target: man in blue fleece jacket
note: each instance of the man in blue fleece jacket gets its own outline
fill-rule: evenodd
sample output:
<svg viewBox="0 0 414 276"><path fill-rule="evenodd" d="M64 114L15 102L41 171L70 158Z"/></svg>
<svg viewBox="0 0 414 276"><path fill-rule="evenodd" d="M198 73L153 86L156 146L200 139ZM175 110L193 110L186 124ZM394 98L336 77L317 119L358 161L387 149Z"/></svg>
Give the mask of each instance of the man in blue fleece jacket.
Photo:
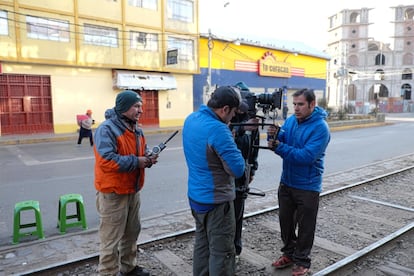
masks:
<svg viewBox="0 0 414 276"><path fill-rule="evenodd" d="M277 268L283 268L294 264L292 276L307 275L311 264L310 252L313 245L319 202L319 195L322 189L322 177L324 170L324 159L326 149L330 140L330 131L326 121L327 113L321 108L315 105L315 95L313 90L303 89L296 91L293 95L294 116L290 116L285 122L276 136L277 127L269 127L268 132L268 147L283 159L283 168L278 192L279 214L279 220L283 245L282 249L283 255L271 265ZM296 225L298 229L298 234L296 237Z"/></svg>
<svg viewBox="0 0 414 276"><path fill-rule="evenodd" d="M198 111L191 114L186 118L183 128L183 145L188 171L188 192L189 202L196 226L193 259L193 275L200 276L215 275L226 276L235 275L235 249L234 245L235 229L235 221L233 200L235 199L235 178L241 177L245 172L245 160L236 145L228 124L239 108L241 101L241 96L236 87L224 86L216 89L206 105L202 105Z"/></svg>

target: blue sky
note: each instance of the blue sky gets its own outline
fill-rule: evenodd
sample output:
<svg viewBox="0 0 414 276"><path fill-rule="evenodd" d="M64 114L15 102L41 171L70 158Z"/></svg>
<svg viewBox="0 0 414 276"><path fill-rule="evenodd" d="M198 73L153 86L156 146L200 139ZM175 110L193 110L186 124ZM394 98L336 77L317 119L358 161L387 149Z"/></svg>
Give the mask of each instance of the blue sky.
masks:
<svg viewBox="0 0 414 276"><path fill-rule="evenodd" d="M390 37L393 31L393 26L390 22L394 19L390 6L407 5L414 5L413 0L397 0L389 1L367 0L339 0L335 1L319 0L308 1L304 0L290 0L286 1L270 0L199 0L200 6L200 32L206 34L210 28L213 34L231 39L240 38L269 42L274 41L298 41L310 47L320 51L324 50L327 42L328 17L344 9L350 9L371 8L369 20L372 24L369 29L369 36L386 43L392 42Z"/></svg>

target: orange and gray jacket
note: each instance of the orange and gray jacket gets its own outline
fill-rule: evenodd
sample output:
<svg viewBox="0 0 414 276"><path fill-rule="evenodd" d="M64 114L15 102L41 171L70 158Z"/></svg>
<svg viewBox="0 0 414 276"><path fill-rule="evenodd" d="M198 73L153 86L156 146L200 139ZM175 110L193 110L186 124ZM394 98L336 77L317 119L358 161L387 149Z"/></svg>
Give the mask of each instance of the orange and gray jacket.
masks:
<svg viewBox="0 0 414 276"><path fill-rule="evenodd" d="M128 128L125 121L112 109L106 111L105 115L106 119L96 130L94 139L95 145L94 149L95 157L95 186L96 190L105 193L128 194L135 193L143 188L145 176L145 170L138 167L138 156L144 156L146 151L146 143L145 138L141 129L136 126L133 131Z"/></svg>

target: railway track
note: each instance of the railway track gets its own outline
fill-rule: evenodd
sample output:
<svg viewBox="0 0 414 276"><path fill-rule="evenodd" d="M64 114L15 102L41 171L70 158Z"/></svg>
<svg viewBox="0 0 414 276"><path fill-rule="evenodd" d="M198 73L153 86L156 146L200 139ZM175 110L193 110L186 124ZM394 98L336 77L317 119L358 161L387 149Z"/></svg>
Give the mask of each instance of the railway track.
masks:
<svg viewBox="0 0 414 276"><path fill-rule="evenodd" d="M321 197L315 242L312 253L312 262L311 273L315 275L366 275L367 271L377 269L373 275L414 275L414 248L413 244L414 204L413 190L414 180L414 155L407 155L332 175L324 179L324 185L327 190L322 193ZM280 255L281 245L275 191L268 191L267 196L269 202L255 202L262 207L258 209L248 205L243 233L243 251L237 266L237 275L291 275L290 269L276 270L270 266L271 262ZM192 275L191 268L193 237L193 228L177 224L173 227L176 231L172 234L168 233L146 241L140 244L139 264L149 268L153 275ZM96 275L97 255L74 262L67 262L20 274L23 275ZM189 217L186 225L191 225L193 219Z"/></svg>

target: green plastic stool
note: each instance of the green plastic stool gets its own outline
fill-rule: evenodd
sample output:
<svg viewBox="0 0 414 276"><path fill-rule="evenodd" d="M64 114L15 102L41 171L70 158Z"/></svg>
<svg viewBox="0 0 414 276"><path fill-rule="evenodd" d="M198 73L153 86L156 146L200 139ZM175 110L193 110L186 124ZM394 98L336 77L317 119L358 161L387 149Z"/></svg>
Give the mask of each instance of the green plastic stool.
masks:
<svg viewBox="0 0 414 276"><path fill-rule="evenodd" d="M14 213L13 239L13 244L18 244L21 237L23 237L36 234L40 240L45 238L43 230L42 221L39 202L40 201L30 200L26 201L19 202L15 204ZM35 215L35 222L31 223L21 224L21 212L29 210L33 210ZM36 231L24 231L22 233L20 229L31 228L36 227Z"/></svg>
<svg viewBox="0 0 414 276"><path fill-rule="evenodd" d="M88 229L87 225L84 207L83 198L80 194L68 194L60 196L59 201L58 218L58 222L57 226L61 234L66 233L66 228L71 227L82 226L83 229ZM76 204L76 214L67 215L67 204L74 203ZM73 221L76 217L77 220Z"/></svg>

